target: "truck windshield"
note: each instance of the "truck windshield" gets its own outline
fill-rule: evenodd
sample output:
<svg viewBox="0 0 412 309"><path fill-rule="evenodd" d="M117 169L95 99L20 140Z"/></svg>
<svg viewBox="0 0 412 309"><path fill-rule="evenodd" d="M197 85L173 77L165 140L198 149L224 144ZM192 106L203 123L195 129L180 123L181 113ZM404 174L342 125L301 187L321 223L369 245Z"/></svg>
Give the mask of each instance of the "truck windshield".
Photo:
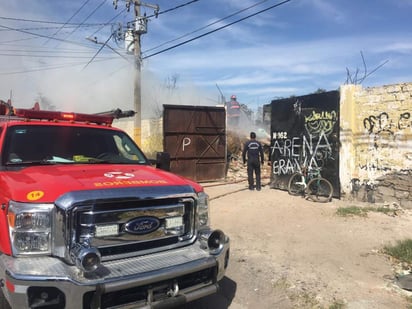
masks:
<svg viewBox="0 0 412 309"><path fill-rule="evenodd" d="M80 127L73 126L33 125L19 125L9 127L5 138L5 142L2 153L1 152L3 165L45 164L80 164L85 163L89 164L93 163L97 164L102 163L127 164L148 164L148 161L143 153L128 135L123 132L109 129Z"/></svg>

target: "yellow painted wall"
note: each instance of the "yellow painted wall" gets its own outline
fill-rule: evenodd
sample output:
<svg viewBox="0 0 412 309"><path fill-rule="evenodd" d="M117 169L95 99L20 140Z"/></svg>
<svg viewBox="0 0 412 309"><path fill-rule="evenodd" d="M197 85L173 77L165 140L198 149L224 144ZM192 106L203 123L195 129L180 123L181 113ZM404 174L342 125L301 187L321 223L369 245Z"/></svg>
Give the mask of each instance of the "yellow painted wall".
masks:
<svg viewBox="0 0 412 309"><path fill-rule="evenodd" d="M342 193L350 192L351 179L355 178L372 181L387 174L412 170L412 83L402 83L404 84L389 85L367 88L357 85L345 85L341 87L340 112L340 139L341 143L340 152L340 177Z"/></svg>
<svg viewBox="0 0 412 309"><path fill-rule="evenodd" d="M147 157L152 158L156 158L156 152L163 152L163 119L161 118L159 119L143 119L141 122L141 144L140 146ZM125 131L132 139L134 135L134 123L133 118L122 118L114 121L113 126L121 129Z"/></svg>

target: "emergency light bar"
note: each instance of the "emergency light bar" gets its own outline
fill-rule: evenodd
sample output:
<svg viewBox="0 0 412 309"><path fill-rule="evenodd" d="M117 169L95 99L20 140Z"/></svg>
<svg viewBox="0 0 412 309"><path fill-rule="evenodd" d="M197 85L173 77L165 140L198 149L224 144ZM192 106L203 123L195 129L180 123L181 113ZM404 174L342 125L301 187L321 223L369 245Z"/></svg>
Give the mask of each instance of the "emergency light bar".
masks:
<svg viewBox="0 0 412 309"><path fill-rule="evenodd" d="M43 120L41 119L56 121L67 121L80 122L101 124L110 125L112 124L114 117L106 115L96 115L76 113L72 113L52 111L45 111L26 109L14 109L14 115L20 117L30 119L38 119Z"/></svg>

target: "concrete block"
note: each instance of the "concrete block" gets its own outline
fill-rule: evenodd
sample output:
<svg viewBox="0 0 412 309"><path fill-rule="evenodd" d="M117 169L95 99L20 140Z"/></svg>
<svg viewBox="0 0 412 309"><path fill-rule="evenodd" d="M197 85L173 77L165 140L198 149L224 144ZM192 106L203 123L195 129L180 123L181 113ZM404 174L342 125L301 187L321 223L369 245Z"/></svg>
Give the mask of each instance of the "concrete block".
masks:
<svg viewBox="0 0 412 309"><path fill-rule="evenodd" d="M408 200L404 199L402 200L400 200L400 206L405 209L412 209L412 200Z"/></svg>

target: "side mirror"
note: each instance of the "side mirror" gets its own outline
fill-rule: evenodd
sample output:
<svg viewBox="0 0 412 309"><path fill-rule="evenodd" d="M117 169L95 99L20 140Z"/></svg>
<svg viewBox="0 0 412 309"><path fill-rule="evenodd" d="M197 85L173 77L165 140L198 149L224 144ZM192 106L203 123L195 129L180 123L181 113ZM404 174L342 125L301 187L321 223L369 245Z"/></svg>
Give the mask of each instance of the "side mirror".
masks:
<svg viewBox="0 0 412 309"><path fill-rule="evenodd" d="M166 152L157 152L156 157L156 162L155 160L156 168L158 168L166 171L170 171L170 154Z"/></svg>

